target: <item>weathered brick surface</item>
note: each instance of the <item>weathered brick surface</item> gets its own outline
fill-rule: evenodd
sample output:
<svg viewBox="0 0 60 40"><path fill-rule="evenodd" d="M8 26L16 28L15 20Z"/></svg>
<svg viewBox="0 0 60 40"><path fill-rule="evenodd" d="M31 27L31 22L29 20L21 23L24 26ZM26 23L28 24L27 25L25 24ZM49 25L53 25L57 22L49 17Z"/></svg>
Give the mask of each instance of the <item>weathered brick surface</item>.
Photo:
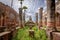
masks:
<svg viewBox="0 0 60 40"><path fill-rule="evenodd" d="M60 33L58 32L54 32L52 33L53 35L53 40L60 40Z"/></svg>
<svg viewBox="0 0 60 40"><path fill-rule="evenodd" d="M1 22L2 20L2 23L4 19L4 25L7 26L8 23L9 25L9 22L14 23L18 23L18 19L17 19L19 15L18 14L14 9L0 2L0 16L1 14L0 20ZM4 18L1 20L1 18L2 17ZM4 14L6 16L3 17ZM0 26L2 26L1 24Z"/></svg>
<svg viewBox="0 0 60 40"><path fill-rule="evenodd" d="M10 40L11 39L12 39L11 36L14 36L17 31L16 31L16 26L18 26L19 25L19 19L18 20L19 16L18 13L12 8L0 2L0 27L2 27L2 28L5 27L7 29L3 31L10 31L10 33L8 35L2 35L4 38L0 40L8 40L8 39ZM11 31L13 32L11 33ZM1 38L1 36L0 37ZM17 25L16 25L17 24ZM13 35L12 35L13 34ZM9 36L9 37L8 37ZM9 38L10 38L10 39Z"/></svg>
<svg viewBox="0 0 60 40"><path fill-rule="evenodd" d="M54 24L56 23L52 22L47 22L47 26L50 27L54 27Z"/></svg>
<svg viewBox="0 0 60 40"><path fill-rule="evenodd" d="M43 15L42 17L43 12L43 8L41 7L39 10L40 19L39 24L39 28L42 27L42 19Z"/></svg>

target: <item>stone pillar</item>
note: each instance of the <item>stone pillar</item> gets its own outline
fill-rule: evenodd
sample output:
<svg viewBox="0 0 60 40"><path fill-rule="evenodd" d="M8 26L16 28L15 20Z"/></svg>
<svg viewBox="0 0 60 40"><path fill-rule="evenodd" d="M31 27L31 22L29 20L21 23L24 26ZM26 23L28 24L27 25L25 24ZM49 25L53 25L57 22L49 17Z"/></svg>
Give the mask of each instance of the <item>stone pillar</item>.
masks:
<svg viewBox="0 0 60 40"><path fill-rule="evenodd" d="M36 13L36 23L38 26L38 13Z"/></svg>
<svg viewBox="0 0 60 40"><path fill-rule="evenodd" d="M43 10L42 6L39 10L40 20L39 24L39 28L42 27L42 18Z"/></svg>
<svg viewBox="0 0 60 40"><path fill-rule="evenodd" d="M56 30L55 25L55 0L46 0L47 2L47 28L48 40L52 40L52 35L50 35L52 31Z"/></svg>
<svg viewBox="0 0 60 40"><path fill-rule="evenodd" d="M22 22L22 8L19 8L19 12L20 22L20 27L22 28L23 27Z"/></svg>
<svg viewBox="0 0 60 40"><path fill-rule="evenodd" d="M53 0L47 0L47 25L49 28L53 27L51 28L55 27L55 0L51 1Z"/></svg>

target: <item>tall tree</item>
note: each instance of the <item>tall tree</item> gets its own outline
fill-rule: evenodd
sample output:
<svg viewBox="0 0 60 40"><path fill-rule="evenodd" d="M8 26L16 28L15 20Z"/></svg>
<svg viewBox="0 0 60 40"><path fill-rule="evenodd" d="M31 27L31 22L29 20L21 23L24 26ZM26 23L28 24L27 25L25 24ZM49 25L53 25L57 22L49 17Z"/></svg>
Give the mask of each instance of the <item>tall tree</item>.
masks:
<svg viewBox="0 0 60 40"><path fill-rule="evenodd" d="M24 24L23 24L25 27L25 15L27 7L25 6L23 6L24 13L23 14L23 19L24 23L23 21Z"/></svg>
<svg viewBox="0 0 60 40"><path fill-rule="evenodd" d="M13 0L11 0L11 8L13 5Z"/></svg>
<svg viewBox="0 0 60 40"><path fill-rule="evenodd" d="M22 2L25 0L19 0L21 5L21 9L22 7Z"/></svg>
<svg viewBox="0 0 60 40"><path fill-rule="evenodd" d="M21 8L19 8L19 13L20 17L19 15L20 19L20 26L23 27L22 22L23 22L22 19L22 8L23 10L22 6L22 2L25 0L19 0L21 5Z"/></svg>

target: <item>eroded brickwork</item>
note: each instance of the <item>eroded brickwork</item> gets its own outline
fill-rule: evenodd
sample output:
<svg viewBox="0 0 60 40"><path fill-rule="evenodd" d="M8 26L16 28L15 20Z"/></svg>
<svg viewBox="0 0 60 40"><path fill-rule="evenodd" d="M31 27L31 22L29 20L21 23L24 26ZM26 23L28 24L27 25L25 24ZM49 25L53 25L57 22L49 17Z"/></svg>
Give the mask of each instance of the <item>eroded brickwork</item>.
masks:
<svg viewBox="0 0 60 40"><path fill-rule="evenodd" d="M40 19L39 22L39 28L42 27L42 18L43 10L42 6L39 10Z"/></svg>
<svg viewBox="0 0 60 40"><path fill-rule="evenodd" d="M38 13L36 13L36 23L38 26Z"/></svg>

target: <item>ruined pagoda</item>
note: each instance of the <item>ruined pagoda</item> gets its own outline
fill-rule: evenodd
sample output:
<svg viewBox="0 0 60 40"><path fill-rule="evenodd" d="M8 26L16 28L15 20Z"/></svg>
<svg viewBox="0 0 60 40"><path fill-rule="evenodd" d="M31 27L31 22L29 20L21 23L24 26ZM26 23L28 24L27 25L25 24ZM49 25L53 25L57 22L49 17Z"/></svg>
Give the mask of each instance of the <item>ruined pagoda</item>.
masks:
<svg viewBox="0 0 60 40"><path fill-rule="evenodd" d="M32 20L31 16L30 15L29 20L24 24L27 26L32 26L32 28L35 24Z"/></svg>

